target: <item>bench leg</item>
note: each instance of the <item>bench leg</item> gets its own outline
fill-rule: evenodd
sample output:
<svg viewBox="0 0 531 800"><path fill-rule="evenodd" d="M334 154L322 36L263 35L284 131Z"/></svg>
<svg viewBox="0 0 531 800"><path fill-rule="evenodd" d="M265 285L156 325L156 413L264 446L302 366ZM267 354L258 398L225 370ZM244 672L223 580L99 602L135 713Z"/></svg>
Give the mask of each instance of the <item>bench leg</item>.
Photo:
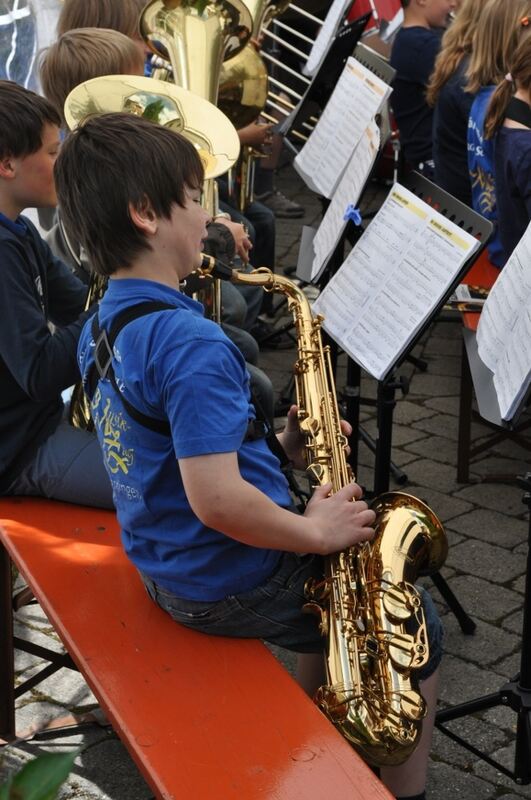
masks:
<svg viewBox="0 0 531 800"><path fill-rule="evenodd" d="M0 737L6 740L15 738L15 698L14 687L15 681L14 662L13 621L12 592L12 582L11 561L5 547L0 542L0 696L2 700L0 704Z"/></svg>
<svg viewBox="0 0 531 800"><path fill-rule="evenodd" d="M470 454L471 438L472 409L473 395L473 387L466 349L463 341L461 359L460 403L459 412L458 444L457 457L457 482L462 483L469 483L469 477Z"/></svg>

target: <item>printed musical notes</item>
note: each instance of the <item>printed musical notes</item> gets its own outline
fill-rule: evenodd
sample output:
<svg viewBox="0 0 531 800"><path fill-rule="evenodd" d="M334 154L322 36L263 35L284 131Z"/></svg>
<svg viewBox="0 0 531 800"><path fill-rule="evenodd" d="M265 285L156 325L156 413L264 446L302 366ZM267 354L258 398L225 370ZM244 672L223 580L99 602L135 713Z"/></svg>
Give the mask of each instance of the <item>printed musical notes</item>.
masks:
<svg viewBox="0 0 531 800"><path fill-rule="evenodd" d="M527 392L531 378L531 225L530 225L494 284L483 307L477 332L478 352L482 360L493 373L493 380L502 419L509 420L514 416Z"/></svg>
<svg viewBox="0 0 531 800"><path fill-rule="evenodd" d="M329 10L316 38L303 71L306 75L313 76L317 70L327 51L345 13L351 4L351 0L334 0Z"/></svg>
<svg viewBox="0 0 531 800"><path fill-rule="evenodd" d="M376 124L373 120L364 131L345 170L313 240L314 257L312 266L311 277L312 281L318 280L339 240L345 227L346 223L344 216L347 206L357 204L366 182L371 171L380 145L380 133Z"/></svg>
<svg viewBox="0 0 531 800"><path fill-rule="evenodd" d="M325 315L324 328L353 359L378 380L383 379L407 350L415 335L449 290L452 283L469 257L479 246L478 241L399 184L395 184L380 210L336 274L330 281L313 306L314 312Z"/></svg>
<svg viewBox="0 0 531 800"><path fill-rule="evenodd" d="M295 167L310 189L331 198L349 162L365 131L376 115L391 92L391 88L383 81L354 58L349 58L337 85L308 141L294 160Z"/></svg>

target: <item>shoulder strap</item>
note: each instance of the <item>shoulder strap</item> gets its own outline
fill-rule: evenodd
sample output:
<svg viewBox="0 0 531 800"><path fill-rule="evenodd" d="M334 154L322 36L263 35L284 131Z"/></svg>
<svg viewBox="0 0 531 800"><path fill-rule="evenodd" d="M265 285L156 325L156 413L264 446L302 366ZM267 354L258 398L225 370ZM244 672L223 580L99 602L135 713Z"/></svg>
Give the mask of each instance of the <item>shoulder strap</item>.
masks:
<svg viewBox="0 0 531 800"><path fill-rule="evenodd" d="M167 420L161 420L145 415L129 403L120 390L116 380L112 364L113 348L118 335L126 325L138 318L158 311L175 309L175 306L166 303L155 301L147 301L128 307L116 316L108 333L105 329L100 328L98 314L94 316L91 330L95 345L94 361L87 374L85 382L85 390L90 400L93 396L98 382L101 378L108 378L121 400L128 414L140 424L153 431L165 435L170 435L170 426Z"/></svg>
<svg viewBox="0 0 531 800"><path fill-rule="evenodd" d="M528 104L518 98L512 97L507 107L505 114L506 117L522 124L531 129L531 109Z"/></svg>
<svg viewBox="0 0 531 800"><path fill-rule="evenodd" d="M117 383L112 364L113 348L117 337L126 325L138 318L158 311L175 309L175 306L158 301L147 301L126 308L114 318L108 334L105 329L100 328L98 314L94 315L91 331L95 344L94 362L89 369L85 378L84 387L89 399L93 397L99 380L108 378L129 415L142 426L162 435L170 436L171 429L168 421L147 416L134 407L124 396ZM271 447L272 438L277 441L269 426L263 420L249 420L245 437L245 441L252 441L266 437ZM277 442L278 448L281 444Z"/></svg>

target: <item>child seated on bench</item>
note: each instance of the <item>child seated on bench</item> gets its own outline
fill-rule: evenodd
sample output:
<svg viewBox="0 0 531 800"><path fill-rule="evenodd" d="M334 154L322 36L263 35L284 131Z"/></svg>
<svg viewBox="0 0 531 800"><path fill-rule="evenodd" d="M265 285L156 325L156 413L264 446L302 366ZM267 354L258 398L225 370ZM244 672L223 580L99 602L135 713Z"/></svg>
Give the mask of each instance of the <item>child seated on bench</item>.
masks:
<svg viewBox="0 0 531 800"><path fill-rule="evenodd" d="M52 253L33 225L21 212L28 207L54 207L57 203L52 169L59 150L59 117L48 101L10 81L0 81L0 261L2 265L0 303L0 380L2 387L0 403L0 495L39 495L75 503L112 508L112 494L95 435L72 427L65 421L61 393L79 379L76 357L77 342L84 322L90 314L83 312L87 289Z"/></svg>
<svg viewBox="0 0 531 800"><path fill-rule="evenodd" d="M175 132L129 114L107 114L89 119L66 140L55 169L59 198L70 225L88 252L95 270L110 279L97 316L85 325L79 344L79 360L112 485L124 548L142 576L151 597L178 622L210 634L261 638L302 654L300 680L309 692L321 684L323 640L313 617L302 612L306 579L322 576L321 556L372 538L375 515L361 499L361 488L352 482L329 497L330 484L317 488L303 516L293 513L286 479L255 422L244 358L218 326L203 317L202 306L180 292L180 283L199 265L208 216L199 204L204 170L192 144ZM431 730L429 722L417 751L404 766L382 770L382 779L403 797L422 797ZM439 618L427 607L432 653L423 689L431 705L439 656ZM303 441L292 406L285 431L279 437L289 459L302 468Z"/></svg>

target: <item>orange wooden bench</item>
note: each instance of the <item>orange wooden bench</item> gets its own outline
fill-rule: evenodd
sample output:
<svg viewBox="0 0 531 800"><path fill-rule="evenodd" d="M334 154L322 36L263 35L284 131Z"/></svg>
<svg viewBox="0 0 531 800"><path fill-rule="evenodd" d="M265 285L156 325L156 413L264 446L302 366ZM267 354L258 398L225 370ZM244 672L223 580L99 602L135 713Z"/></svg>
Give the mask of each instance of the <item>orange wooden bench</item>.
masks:
<svg viewBox="0 0 531 800"><path fill-rule="evenodd" d="M73 662L65 655L46 672L65 665L79 669L157 798L231 799L320 800L390 800L391 795L260 641L210 637L180 627L150 601L133 566L123 554L114 513L39 499L1 498L0 505L0 734L5 739L15 736L14 702L28 686L14 687L14 645L11 562L17 566L60 637Z"/></svg>

